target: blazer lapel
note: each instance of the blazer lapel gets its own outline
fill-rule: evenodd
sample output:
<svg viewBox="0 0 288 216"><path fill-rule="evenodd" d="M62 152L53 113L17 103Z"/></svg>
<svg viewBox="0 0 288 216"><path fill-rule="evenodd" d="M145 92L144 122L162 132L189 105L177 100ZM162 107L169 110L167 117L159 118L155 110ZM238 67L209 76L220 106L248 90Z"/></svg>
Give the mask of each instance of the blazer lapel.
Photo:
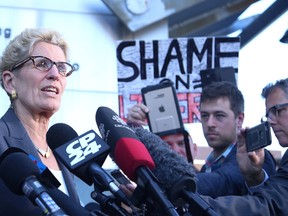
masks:
<svg viewBox="0 0 288 216"><path fill-rule="evenodd" d="M10 107L8 110L2 118L8 128L7 135L4 135L4 139L5 139L8 145L6 148L10 147L14 147L19 148L26 152L27 154L31 154L37 156L37 159L41 160L40 159L34 145L28 135L26 131L18 118L15 114L14 110ZM5 148L5 147L6 146L2 147Z"/></svg>
<svg viewBox="0 0 288 216"><path fill-rule="evenodd" d="M79 197L76 191L75 184L73 178L73 176L69 171L61 162L62 161L58 161L59 166L62 172L64 180L65 180L66 186L70 197L76 201L78 203L80 203Z"/></svg>
<svg viewBox="0 0 288 216"><path fill-rule="evenodd" d="M35 156L40 162L41 160L33 143L32 142L25 129L18 118L15 114L14 110L10 107L8 110L2 118L2 119L5 123L8 129L7 134L8 135L4 135L4 139L6 140L8 146L2 146L1 144L1 152L4 152L7 148L12 147L20 148L28 154ZM67 187L68 192L71 198L72 198L79 203L80 203L79 198L76 191L73 179L73 176L63 164L58 160L57 160Z"/></svg>

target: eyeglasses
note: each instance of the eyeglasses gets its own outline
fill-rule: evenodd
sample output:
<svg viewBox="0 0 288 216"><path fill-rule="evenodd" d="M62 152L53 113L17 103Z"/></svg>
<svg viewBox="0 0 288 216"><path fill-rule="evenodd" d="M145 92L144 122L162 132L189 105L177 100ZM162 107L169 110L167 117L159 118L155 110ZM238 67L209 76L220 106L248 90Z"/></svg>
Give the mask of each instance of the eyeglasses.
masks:
<svg viewBox="0 0 288 216"><path fill-rule="evenodd" d="M75 69L72 65L66 62L55 62L48 58L43 56L31 56L27 58L14 65L11 70L12 71L17 68L23 65L27 62L31 60L32 60L33 64L35 68L41 71L45 71L46 72L50 70L53 66L55 64L58 70L58 73L63 76L66 77L70 76Z"/></svg>
<svg viewBox="0 0 288 216"><path fill-rule="evenodd" d="M262 122L266 120L268 120L268 118L273 121L274 121L279 117L280 113L280 111L287 107L288 107L288 103L284 103L282 104L278 104L273 106L268 109L265 115L266 116L262 118L261 121Z"/></svg>

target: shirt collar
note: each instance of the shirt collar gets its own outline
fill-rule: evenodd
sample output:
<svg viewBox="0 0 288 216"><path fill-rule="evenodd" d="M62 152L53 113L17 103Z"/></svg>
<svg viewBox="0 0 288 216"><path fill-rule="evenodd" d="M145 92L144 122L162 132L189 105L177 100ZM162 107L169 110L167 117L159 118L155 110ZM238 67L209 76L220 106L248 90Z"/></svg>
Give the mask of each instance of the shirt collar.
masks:
<svg viewBox="0 0 288 216"><path fill-rule="evenodd" d="M226 158L231 151L235 145L237 143L232 143L234 144L229 145L227 149L220 155L216 158L214 156L214 151L211 152L207 159L211 162L209 163L214 163L221 159L222 158Z"/></svg>

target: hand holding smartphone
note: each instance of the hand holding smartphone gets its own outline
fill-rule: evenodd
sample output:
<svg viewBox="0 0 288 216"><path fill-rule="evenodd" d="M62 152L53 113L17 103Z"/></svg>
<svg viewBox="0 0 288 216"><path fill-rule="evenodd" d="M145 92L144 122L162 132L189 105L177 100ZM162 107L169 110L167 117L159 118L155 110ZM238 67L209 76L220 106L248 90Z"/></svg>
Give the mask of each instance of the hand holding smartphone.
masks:
<svg viewBox="0 0 288 216"><path fill-rule="evenodd" d="M258 125L247 130L246 133L246 146L247 152L255 151L256 150L267 146L271 144L272 142L270 127L270 126L269 122L265 121Z"/></svg>
<svg viewBox="0 0 288 216"><path fill-rule="evenodd" d="M172 81L166 81L159 84L155 85L148 86L141 89L142 96L144 104L149 108L149 112L147 114L148 123L150 131L160 136L168 134L175 133L183 131L184 126L182 120L178 99Z"/></svg>

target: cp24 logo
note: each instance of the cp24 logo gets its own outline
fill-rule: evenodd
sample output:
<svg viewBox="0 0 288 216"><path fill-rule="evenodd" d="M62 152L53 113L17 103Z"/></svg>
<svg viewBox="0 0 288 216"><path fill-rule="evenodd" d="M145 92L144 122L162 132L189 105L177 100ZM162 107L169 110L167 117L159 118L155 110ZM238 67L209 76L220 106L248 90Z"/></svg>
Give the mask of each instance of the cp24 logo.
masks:
<svg viewBox="0 0 288 216"><path fill-rule="evenodd" d="M74 160L70 161L70 165L73 166L78 163L84 161L88 156L92 156L96 153L100 151L102 145L97 143L96 138L97 135L92 129L84 134L78 137L70 143L68 145L66 148L66 152L68 153L68 157L73 159ZM99 141L103 140L99 136Z"/></svg>

